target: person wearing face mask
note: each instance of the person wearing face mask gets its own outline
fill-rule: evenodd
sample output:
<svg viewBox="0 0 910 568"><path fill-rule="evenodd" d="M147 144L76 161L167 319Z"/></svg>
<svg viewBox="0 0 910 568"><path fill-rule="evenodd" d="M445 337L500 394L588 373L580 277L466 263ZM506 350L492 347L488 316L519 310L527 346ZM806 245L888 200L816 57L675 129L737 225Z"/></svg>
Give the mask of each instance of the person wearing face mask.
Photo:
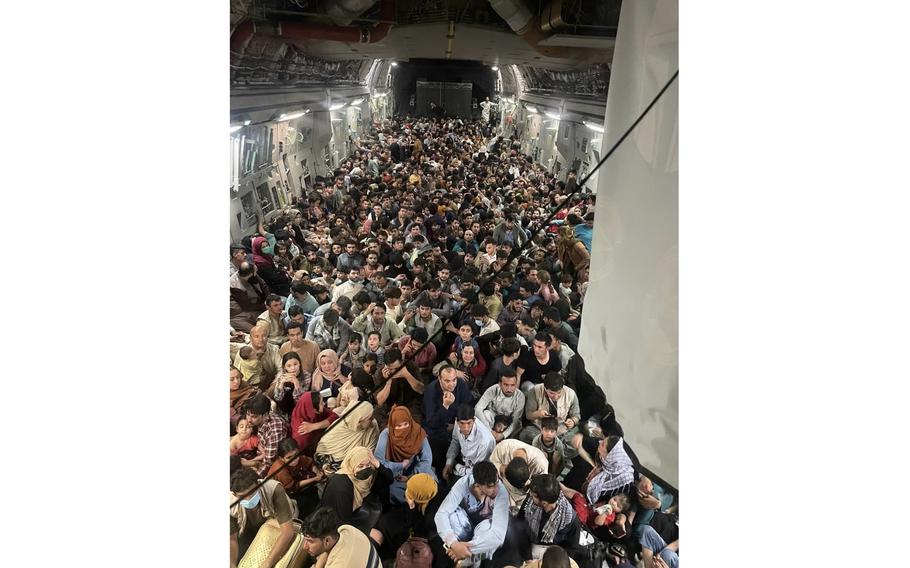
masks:
<svg viewBox="0 0 910 568"><path fill-rule="evenodd" d="M475 335L478 337L499 331L500 327L498 323L491 318L488 309L484 306L479 304L472 307L471 312L474 324L479 328L479 332Z"/></svg>
<svg viewBox="0 0 910 568"><path fill-rule="evenodd" d="M393 473L379 462L369 447L355 446L350 448L336 473L330 477L323 493L319 507L327 507L335 510L342 523L349 524L359 529L365 534L369 534L381 514L381 503L377 493L386 488L377 485L387 486L394 481Z"/></svg>
<svg viewBox="0 0 910 568"><path fill-rule="evenodd" d="M266 481L257 488L258 476L252 469L242 467L231 476L230 485L230 562L232 567L236 567L258 533L268 521L277 522L279 534L262 566L273 566L286 554L296 535L292 520L298 515L297 504L289 498L281 483L273 479Z"/></svg>
<svg viewBox="0 0 910 568"><path fill-rule="evenodd" d="M391 505L402 504L406 502L405 496L406 484L409 478L418 474L429 474L435 481L435 475L432 468L432 452L425 432L406 406L396 406L389 412L388 427L380 433L376 448L375 455L382 465L390 470L394 476L394 482L389 489L389 498Z"/></svg>
<svg viewBox="0 0 910 568"><path fill-rule="evenodd" d="M283 297L287 297L290 293L291 278L287 273L277 268L274 259L274 248L275 242L274 237L269 233L265 233L269 238L261 236L254 237L251 242L253 253L253 261L261 278L266 282L271 291Z"/></svg>

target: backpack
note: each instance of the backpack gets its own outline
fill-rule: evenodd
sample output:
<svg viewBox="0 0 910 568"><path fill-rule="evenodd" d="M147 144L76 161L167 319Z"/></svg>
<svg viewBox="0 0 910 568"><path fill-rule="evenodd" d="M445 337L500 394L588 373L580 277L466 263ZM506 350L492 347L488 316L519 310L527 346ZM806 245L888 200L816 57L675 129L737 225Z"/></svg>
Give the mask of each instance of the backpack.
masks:
<svg viewBox="0 0 910 568"><path fill-rule="evenodd" d="M433 563L433 554L428 543L426 538L410 537L406 542L401 545L396 553L395 568L431 568Z"/></svg>

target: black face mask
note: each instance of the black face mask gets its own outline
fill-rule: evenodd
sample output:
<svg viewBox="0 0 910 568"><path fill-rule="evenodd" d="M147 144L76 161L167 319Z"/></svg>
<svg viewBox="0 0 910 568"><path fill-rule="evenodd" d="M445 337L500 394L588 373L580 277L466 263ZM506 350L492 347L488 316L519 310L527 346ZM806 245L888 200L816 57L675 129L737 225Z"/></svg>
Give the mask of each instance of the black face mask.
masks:
<svg viewBox="0 0 910 568"><path fill-rule="evenodd" d="M375 472L375 468L371 467L368 467L354 474L354 477L360 480L366 480L370 478Z"/></svg>

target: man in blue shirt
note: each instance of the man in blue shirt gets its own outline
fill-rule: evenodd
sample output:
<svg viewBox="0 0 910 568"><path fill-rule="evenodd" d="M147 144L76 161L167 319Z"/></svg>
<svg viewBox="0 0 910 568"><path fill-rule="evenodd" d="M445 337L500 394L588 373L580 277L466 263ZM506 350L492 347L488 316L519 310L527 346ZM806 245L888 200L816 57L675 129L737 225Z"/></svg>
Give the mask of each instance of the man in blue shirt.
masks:
<svg viewBox="0 0 910 568"><path fill-rule="evenodd" d="M502 546L509 523L509 497L504 485L498 477L496 467L489 461L482 461L474 465L472 472L455 483L438 510L434 518L438 533L446 553L454 562L476 556L491 558L494 552Z"/></svg>
<svg viewBox="0 0 910 568"><path fill-rule="evenodd" d="M589 253L591 253L593 228L593 211L585 215L584 220L574 213L567 216L567 223L573 227L574 235L582 242Z"/></svg>
<svg viewBox="0 0 910 568"><path fill-rule="evenodd" d="M299 306L306 315L311 316L320 305L319 301L309 292L307 285L302 282L297 282L291 286L291 293L288 297L285 304L285 311L289 311L292 306Z"/></svg>

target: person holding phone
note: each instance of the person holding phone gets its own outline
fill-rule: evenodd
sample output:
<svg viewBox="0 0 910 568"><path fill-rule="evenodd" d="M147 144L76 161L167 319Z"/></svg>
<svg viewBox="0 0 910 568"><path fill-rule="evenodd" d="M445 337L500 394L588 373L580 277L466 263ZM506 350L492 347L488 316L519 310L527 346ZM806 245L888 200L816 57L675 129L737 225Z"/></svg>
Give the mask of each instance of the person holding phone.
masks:
<svg viewBox="0 0 910 568"><path fill-rule="evenodd" d="M526 395L525 415L527 423L519 435L519 439L529 444L541 433L541 420L546 417L554 417L557 421L557 435L561 438L567 449L575 447L571 445L572 438L578 431L578 425L581 420L578 398L574 390L566 386L562 375L557 372L550 372L545 375L543 384L535 385ZM570 457L574 457L574 451Z"/></svg>

